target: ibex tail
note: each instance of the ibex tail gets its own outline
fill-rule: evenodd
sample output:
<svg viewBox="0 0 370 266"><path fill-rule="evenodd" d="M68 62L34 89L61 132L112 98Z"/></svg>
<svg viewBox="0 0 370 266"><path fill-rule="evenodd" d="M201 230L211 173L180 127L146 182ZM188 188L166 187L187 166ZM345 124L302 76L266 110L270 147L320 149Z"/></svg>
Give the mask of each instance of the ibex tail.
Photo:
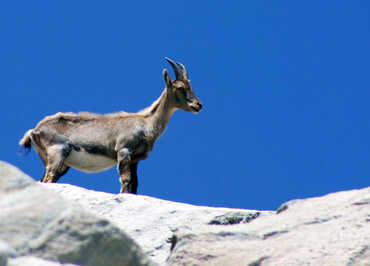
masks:
<svg viewBox="0 0 370 266"><path fill-rule="evenodd" d="M31 149L32 145L31 147L31 136L32 130L28 130L25 134L23 138L20 140L19 145L20 145L25 148L25 152L21 154L23 155L27 155Z"/></svg>

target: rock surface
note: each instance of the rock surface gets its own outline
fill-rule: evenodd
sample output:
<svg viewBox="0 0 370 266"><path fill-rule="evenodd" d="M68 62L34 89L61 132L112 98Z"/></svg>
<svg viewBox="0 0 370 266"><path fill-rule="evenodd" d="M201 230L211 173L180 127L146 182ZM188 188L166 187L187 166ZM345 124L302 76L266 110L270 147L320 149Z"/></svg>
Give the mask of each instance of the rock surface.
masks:
<svg viewBox="0 0 370 266"><path fill-rule="evenodd" d="M103 217L92 214L76 203L65 199L38 184L16 168L4 162L0 162L0 244L0 262L5 265L59 265L54 262L88 265L149 265L150 261L141 250L139 246L121 230Z"/></svg>
<svg viewBox="0 0 370 266"><path fill-rule="evenodd" d="M66 198L75 201L84 206L91 211L104 217L115 224L123 230L136 241L153 260L163 265L170 254L172 244L171 239L177 231L183 228L191 230L205 224L207 224L225 214L235 213L244 217L254 216L256 213L262 214L270 212L259 212L255 211L220 208L202 207L162 200L146 196L127 194L113 194L93 191L66 184L41 184Z"/></svg>
<svg viewBox="0 0 370 266"><path fill-rule="evenodd" d="M64 184L47 184L43 185L68 198L77 201L90 210L105 217L127 232L157 262L163 265L301 265L370 265L370 188L334 193L321 197L290 201L284 204L276 211L241 210L222 208L201 207L161 200L145 196L125 195L116 195L100 192L96 192Z"/></svg>
<svg viewBox="0 0 370 266"><path fill-rule="evenodd" d="M167 264L172 265L310 265L370 265L370 188L365 189L349 191L330 194L323 197L292 201L285 204L279 209L279 213L271 213L267 215L262 215L247 224L238 224L229 226L219 225L215 226L203 225L193 230L181 229L176 234L177 242Z"/></svg>
<svg viewBox="0 0 370 266"><path fill-rule="evenodd" d="M62 263L61 263L54 261L42 259L37 257L29 256L24 256L22 257L10 258L8 261L8 262L7 266L76 266L76 264Z"/></svg>
<svg viewBox="0 0 370 266"><path fill-rule="evenodd" d="M290 201L284 204L276 211L264 211L203 207L167 201L144 196L122 194L118 195L93 191L65 184L35 184L31 181L22 179L21 181L7 180L7 195L15 190L28 191L18 196L13 195L11 201L4 201L4 193L0 190L0 207L8 212L0 214L0 228L3 228L3 219L15 214L34 220L37 233L28 234L30 224L17 222L17 226L7 226L8 230L13 230L21 236L9 240L10 232L4 240L4 233L0 230L0 243L0 261L7 260L8 265L21 265L25 260L27 265L41 258L40 265L59 265L63 256L53 255L54 262L48 261L51 257L40 251L57 252L60 237L48 236L50 229L66 231L66 227L59 227L60 217L72 217L74 222L86 214L76 214L78 210L66 205L54 211L47 209L48 204L52 205L62 201L59 197L65 198L69 202L78 202L82 207L77 208L83 213L95 213L99 218L90 223L99 229L99 221L104 221L114 228L113 224L125 232L139 244L147 255L154 261L162 265L305 265L370 265L370 188L334 193L321 197ZM79 249L80 236L84 235L86 224L82 224L68 235L70 245ZM41 194L47 194L47 197L31 194L33 187L44 187ZM38 208L38 212L33 210L27 203L36 199L38 204L32 208ZM2 167L0 163L0 189L4 187ZM78 260L70 260L65 262L81 264ZM21 172L17 171L10 174L14 177ZM41 223L40 217L50 219ZM111 249L117 249L117 245L112 245ZM55 240L59 240L54 244L48 242ZM109 235L105 241L111 242ZM98 265L108 265L100 261ZM27 238L27 243L21 242ZM30 254L37 257L29 257Z"/></svg>

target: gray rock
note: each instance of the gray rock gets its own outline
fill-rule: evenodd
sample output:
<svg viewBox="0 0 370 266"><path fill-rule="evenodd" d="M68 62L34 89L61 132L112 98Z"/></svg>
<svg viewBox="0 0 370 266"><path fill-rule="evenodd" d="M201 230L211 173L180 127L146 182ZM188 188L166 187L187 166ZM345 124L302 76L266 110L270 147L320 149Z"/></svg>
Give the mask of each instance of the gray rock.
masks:
<svg viewBox="0 0 370 266"><path fill-rule="evenodd" d="M13 257L31 256L59 262L87 265L149 265L150 261L143 253L137 244L118 228L106 219L92 214L85 210L79 205L71 201L66 200L35 182L16 168L4 162L0 162L0 239L4 240L14 251ZM13 261L9 263L18 263Z"/></svg>
<svg viewBox="0 0 370 266"><path fill-rule="evenodd" d="M0 266L4 266L7 265L8 259L8 257L13 256L15 253L15 251L5 242L1 240L0 241Z"/></svg>
<svg viewBox="0 0 370 266"><path fill-rule="evenodd" d="M321 197L299 200L293 200L283 204L284 210L279 212L269 211L239 210L234 209L202 207L166 201L138 195L115 195L107 193L91 191L65 184L46 184L44 185L67 198L77 201L88 209L105 217L123 229L142 246L145 251L157 262L163 265L277 265L369 265L370 226L370 188L334 193Z"/></svg>
<svg viewBox="0 0 370 266"><path fill-rule="evenodd" d="M239 212L230 212L219 216L217 216L208 223L208 224L213 225L230 225L244 223L248 223L253 220L257 218L260 214L260 212L245 213Z"/></svg>
<svg viewBox="0 0 370 266"><path fill-rule="evenodd" d="M283 205L285 210L281 211L277 214L265 214L246 224L229 225L224 227L204 225L189 231L182 229L175 233L176 242L167 265L370 265L370 206L367 202L370 194L370 188L365 189L341 192L330 194L323 197L291 201Z"/></svg>
<svg viewBox="0 0 370 266"><path fill-rule="evenodd" d="M61 263L53 261L43 259L36 257L29 256L25 256L23 257L11 258L8 263L7 266L78 266L75 264L69 264Z"/></svg>
<svg viewBox="0 0 370 266"><path fill-rule="evenodd" d="M81 223L75 222L77 230L69 232L71 250L78 249L85 254L90 253L79 247L79 243L85 239L85 227L97 227L99 232L99 222L108 220L134 238L151 258L162 265L333 265L370 265L370 188L334 193L322 197L294 200L282 204L278 211L263 211L202 207L156 199L144 196L121 194L117 195L89 190L65 184L41 184L53 194L59 194L63 197L78 203L91 212L103 217L96 222ZM43 246L39 243L47 243L49 250L57 250L58 244L66 241L64 237L59 237L57 232L42 237L37 234L31 234L25 247L15 240L11 244L19 256L19 251L30 250L39 257ZM69 230L70 223L64 224L64 216L76 220L76 211L61 208L52 198L47 197L51 202L44 203L58 206L55 216L38 211L38 215L45 216L50 222L37 223L37 232L52 228L63 231ZM18 199L8 200L7 204L11 206L15 202L28 201L27 192ZM32 191L25 180L19 183L23 190ZM28 208L25 203L16 208L18 214ZM11 191L17 186L15 181L4 190ZM6 209L5 205L0 192L0 208ZM23 228L29 228L29 223L22 223ZM13 257L8 257L8 264L13 263ZM27 211L27 215L32 217L32 211ZM45 208L39 202L37 208ZM70 263L80 263L70 259ZM0 231L0 240L4 238ZM0 227L2 221L0 212ZM68 202L60 200L56 202ZM0 188L2 182L0 177Z"/></svg>
<svg viewBox="0 0 370 266"><path fill-rule="evenodd" d="M146 253L156 262L163 265L170 254L174 233L183 228L190 230L209 223L217 219L222 220L224 215L230 219L241 217L242 222L253 221L252 217L259 212L251 210L243 210L224 208L203 207L157 199L146 196L127 194L113 194L93 191L70 185L56 183L58 184L42 184L47 188L51 189L66 198L75 201L84 206L91 211L103 216L121 228L141 246ZM259 215L262 216L268 213L274 213L261 211Z"/></svg>

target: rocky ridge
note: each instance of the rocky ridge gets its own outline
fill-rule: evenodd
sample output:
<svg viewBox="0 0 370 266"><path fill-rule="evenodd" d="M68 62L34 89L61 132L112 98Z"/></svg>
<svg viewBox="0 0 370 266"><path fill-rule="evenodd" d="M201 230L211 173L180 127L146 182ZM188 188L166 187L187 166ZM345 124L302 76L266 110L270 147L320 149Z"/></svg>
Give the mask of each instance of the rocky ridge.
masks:
<svg viewBox="0 0 370 266"><path fill-rule="evenodd" d="M13 167L1 162L0 167L0 229L6 224L8 233L0 232L0 265L25 265L22 260L44 260L58 266L60 262L87 265L107 265L97 258L85 258L92 252L105 253L100 246L103 242L113 265L124 265L122 258L118 260L116 252L121 253L120 245L132 245L128 253L133 252L138 259L125 265L146 265L153 264L151 260L160 265L370 265L370 188L333 193L322 197L294 200L285 203L276 211L265 211L204 207L167 201L140 195L114 194L93 191L65 184L37 184ZM97 241L93 237L85 237L91 232L86 232L86 222L82 222L71 232L67 229L81 219L89 216L88 223L105 236L104 241L99 240L99 245L78 243L90 239ZM22 222L26 216L33 219L37 224L36 233L29 233L29 225ZM66 238L71 246L69 251L58 251L58 245L64 241L63 233L68 232ZM64 219L74 221L66 226L59 226L61 213ZM53 211L46 207L50 205L62 207ZM117 239L119 245L113 244L110 238ZM49 220L40 223L40 216ZM42 237L34 237L38 234L45 235L45 232L51 232ZM32 208L43 210L37 213ZM20 175L23 181L16 181ZM28 239L28 243L24 245L24 239ZM63 259L67 257L80 259ZM36 199L33 205L28 204ZM48 194L43 198L40 194ZM16 238L12 230L17 232ZM3 171L9 168L13 171Z"/></svg>
<svg viewBox="0 0 370 266"><path fill-rule="evenodd" d="M0 265L58 265L59 263L81 265L154 265L135 242L120 229L104 217L95 215L81 207L78 203L65 199L49 189L42 186L16 168L4 162L0 162Z"/></svg>

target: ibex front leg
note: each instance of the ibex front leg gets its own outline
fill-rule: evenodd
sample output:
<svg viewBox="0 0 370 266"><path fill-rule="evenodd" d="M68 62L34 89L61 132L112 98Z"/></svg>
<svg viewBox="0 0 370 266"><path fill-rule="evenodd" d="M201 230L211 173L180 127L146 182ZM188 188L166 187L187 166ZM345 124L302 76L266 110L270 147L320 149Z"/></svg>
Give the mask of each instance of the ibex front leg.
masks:
<svg viewBox="0 0 370 266"><path fill-rule="evenodd" d="M126 148L122 148L118 153L118 169L120 176L121 188L120 193L132 193L136 194L136 189L137 189L135 185L135 174L137 173L132 173L132 167L130 167L131 163L131 155L130 151Z"/></svg>
<svg viewBox="0 0 370 266"><path fill-rule="evenodd" d="M131 193L136 194L137 192L138 183L138 179L137 172L138 162L134 163L133 162L130 166L131 180L131 186L132 190Z"/></svg>

